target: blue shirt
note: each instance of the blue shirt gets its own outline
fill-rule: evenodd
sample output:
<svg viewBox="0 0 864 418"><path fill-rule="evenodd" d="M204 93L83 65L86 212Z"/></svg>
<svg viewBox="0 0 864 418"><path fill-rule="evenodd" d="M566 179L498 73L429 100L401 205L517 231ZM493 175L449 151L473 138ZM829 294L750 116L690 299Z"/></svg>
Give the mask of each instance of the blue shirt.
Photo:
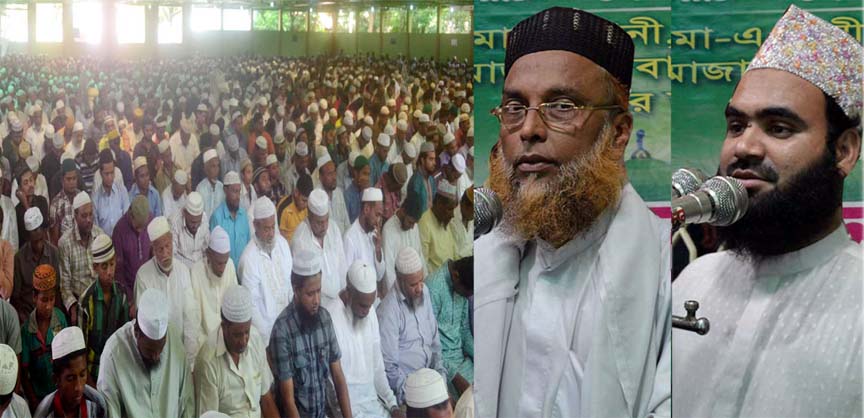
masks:
<svg viewBox="0 0 864 418"><path fill-rule="evenodd" d="M384 173L388 171L389 165L386 161L382 161L379 159L377 154L374 154L369 161L370 171L370 184L377 184L379 179Z"/></svg>
<svg viewBox="0 0 864 418"><path fill-rule="evenodd" d="M147 197L149 204L149 209L151 214L154 218L162 215L162 207L160 193L156 191L151 182L148 192L145 196ZM130 201L141 193L136 182L129 191L129 197Z"/></svg>
<svg viewBox="0 0 864 418"><path fill-rule="evenodd" d="M225 196L222 181L216 180L215 184L211 184L209 180L206 178L199 182L196 190L202 197L204 208L204 212L209 215L212 214L215 209L225 201Z"/></svg>
<svg viewBox="0 0 864 418"><path fill-rule="evenodd" d="M125 187L117 182L113 182L110 192L106 192L102 185L95 192L92 197L96 223L108 236L112 235L114 226L128 209L130 205L130 201L128 193Z"/></svg>
<svg viewBox="0 0 864 418"><path fill-rule="evenodd" d="M211 231L218 225L225 229L229 237L230 243L230 256L235 266L239 266L240 258L247 244L251 238L251 233L249 219L246 211L240 206L234 218L227 207L227 203L223 202L220 206L218 206L210 218L210 222L209 227Z"/></svg>
<svg viewBox="0 0 864 418"><path fill-rule="evenodd" d="M349 223L353 223L360 214L362 194L357 188L353 181L352 181L343 193L349 219Z"/></svg>

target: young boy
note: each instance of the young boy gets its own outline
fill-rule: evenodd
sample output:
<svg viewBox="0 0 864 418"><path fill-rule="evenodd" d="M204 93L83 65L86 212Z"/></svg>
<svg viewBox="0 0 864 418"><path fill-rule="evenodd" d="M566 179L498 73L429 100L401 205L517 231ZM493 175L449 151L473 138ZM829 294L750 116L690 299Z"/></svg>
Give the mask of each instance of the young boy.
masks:
<svg viewBox="0 0 864 418"><path fill-rule="evenodd" d="M104 397L93 387L85 383L88 377L87 364L87 351L83 334L79 327L71 326L57 333L51 344L53 379L57 389L42 400L36 409L34 417L59 417L76 416L80 418L93 418L106 416L106 403Z"/></svg>
<svg viewBox="0 0 864 418"><path fill-rule="evenodd" d="M115 281L115 273L116 261L114 248L111 238L104 234L100 234L93 241L91 248L93 259L93 270L97 276L95 281L85 290L80 301L82 316L81 326L87 347L88 373L87 383L95 388L98 375L100 357L106 341L114 332L130 320L129 313L129 306L125 293L121 291Z"/></svg>
<svg viewBox="0 0 864 418"><path fill-rule="evenodd" d="M36 405L43 398L56 389L52 376L51 344L55 335L67 326L66 318L60 310L55 307L56 289L56 271L49 264L38 265L33 274L33 285L35 293L35 308L22 326L22 352L21 357L22 371L21 375L25 395L31 405Z"/></svg>

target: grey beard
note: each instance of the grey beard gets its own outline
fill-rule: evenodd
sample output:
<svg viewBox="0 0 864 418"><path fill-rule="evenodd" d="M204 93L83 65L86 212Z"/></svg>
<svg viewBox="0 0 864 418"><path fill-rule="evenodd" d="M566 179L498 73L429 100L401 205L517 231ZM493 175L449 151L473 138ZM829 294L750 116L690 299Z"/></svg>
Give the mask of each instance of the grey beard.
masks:
<svg viewBox="0 0 864 418"><path fill-rule="evenodd" d="M267 254L271 254L275 246L275 235L274 238L268 243L266 243L260 239L255 234L254 238L256 243L262 251L266 252Z"/></svg>

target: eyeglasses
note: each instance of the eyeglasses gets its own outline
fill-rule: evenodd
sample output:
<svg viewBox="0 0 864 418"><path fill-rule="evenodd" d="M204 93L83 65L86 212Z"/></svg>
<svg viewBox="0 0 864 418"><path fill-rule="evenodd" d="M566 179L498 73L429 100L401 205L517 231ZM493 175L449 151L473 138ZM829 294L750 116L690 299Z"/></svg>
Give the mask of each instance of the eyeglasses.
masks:
<svg viewBox="0 0 864 418"><path fill-rule="evenodd" d="M577 105L568 101L556 101L558 102L543 103L534 107L530 107L520 104L509 104L496 107L490 111L506 129L511 130L520 128L526 119L529 110L536 110L545 124L550 128L556 130L568 131L582 126L594 110L623 110L617 105Z"/></svg>

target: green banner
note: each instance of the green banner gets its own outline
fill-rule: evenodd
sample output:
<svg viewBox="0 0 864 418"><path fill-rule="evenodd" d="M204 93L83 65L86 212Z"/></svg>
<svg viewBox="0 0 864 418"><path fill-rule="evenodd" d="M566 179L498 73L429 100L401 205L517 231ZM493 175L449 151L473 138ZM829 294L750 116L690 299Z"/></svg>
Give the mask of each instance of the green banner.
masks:
<svg viewBox="0 0 864 418"><path fill-rule="evenodd" d="M647 71L658 60L667 60L669 56L671 14L669 1L599 0L572 2L530 1L513 2L485 1L475 1L474 61L475 133L475 183L480 184L488 177L488 160L491 147L498 141L499 122L488 112L499 104L504 80L504 62L507 33L518 22L540 11L553 6L578 7L617 23L629 33L635 44L636 65L644 66L645 71L634 71L629 108L634 116L634 130L625 156L628 175L635 188L646 201L653 202L652 206L668 206L672 157L670 148L671 116L671 85L669 77L655 64L655 71Z"/></svg>
<svg viewBox="0 0 864 418"><path fill-rule="evenodd" d="M793 3L853 35L860 43L862 38L862 0L842 1L833 0L781 1L738 0L726 2L677 1L673 3L674 29L672 33L672 60L660 63L661 71L672 80L672 109L673 113L672 128L673 167L691 166L702 169L705 173L712 174L717 171L720 151L725 136L726 126L724 110L743 71L786 8ZM859 206L862 199L861 163L846 181L844 195L848 206Z"/></svg>

